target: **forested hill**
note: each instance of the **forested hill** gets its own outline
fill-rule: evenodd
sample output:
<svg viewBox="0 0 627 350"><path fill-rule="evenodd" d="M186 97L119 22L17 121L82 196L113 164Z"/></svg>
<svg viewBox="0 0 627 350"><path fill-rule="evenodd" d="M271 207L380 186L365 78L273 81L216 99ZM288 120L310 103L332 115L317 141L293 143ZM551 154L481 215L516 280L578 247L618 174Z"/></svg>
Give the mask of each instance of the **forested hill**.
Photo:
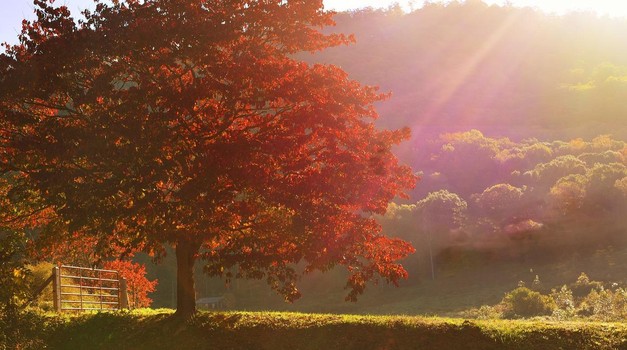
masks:
<svg viewBox="0 0 627 350"><path fill-rule="evenodd" d="M491 136L507 136L516 138L533 137L552 139L590 138L609 133L620 139L627 137L627 48L624 44L627 20L602 18L589 14L572 14L561 17L546 14L527 8L489 6L479 1L467 1L463 3L454 2L448 5L432 3L410 13L404 13L398 8L383 10L368 9L336 14L334 31L355 34L356 44L334 48L316 54L312 60L340 65L355 79L392 92L392 98L379 106L383 127L411 126L416 139L424 138L424 133L437 134L443 131L464 131L474 127Z"/></svg>
<svg viewBox="0 0 627 350"><path fill-rule="evenodd" d="M385 10L368 9L336 14L334 31L355 34L356 44L326 50L306 59L339 65L355 79L391 92L393 97L377 106L381 116L378 125L390 128L411 127L413 138L395 151L403 161L409 163L422 178L408 201L391 205L382 222L386 232L413 242L418 252L406 262L408 266L423 266L418 275L428 275L429 256L433 253L436 261L447 262L479 252L489 254L488 260L505 256L529 262L549 257L564 258L608 247L627 246L624 215L627 204L627 48L624 44L627 19L602 18L592 14L549 15L527 8L488 6L479 0L445 4L430 4L406 14L398 7Z"/></svg>

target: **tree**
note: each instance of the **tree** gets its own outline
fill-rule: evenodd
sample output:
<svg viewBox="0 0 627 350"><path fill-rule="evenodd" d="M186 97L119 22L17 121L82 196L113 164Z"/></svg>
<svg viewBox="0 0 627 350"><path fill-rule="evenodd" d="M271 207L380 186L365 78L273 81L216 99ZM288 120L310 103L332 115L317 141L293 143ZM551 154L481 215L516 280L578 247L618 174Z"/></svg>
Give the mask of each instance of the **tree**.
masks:
<svg viewBox="0 0 627 350"><path fill-rule="evenodd" d="M347 299L354 300L364 290L367 281L380 277L395 284L407 274L397 261L414 251L408 243L385 237L371 214L383 214L389 201L413 185L415 178L408 167L400 165L390 149L408 136L409 130L377 131L372 122L378 116L372 104L386 97L375 88L359 85L335 65L309 65L295 59L296 54L350 42L350 36L322 34L318 28L332 24L332 13L323 10L322 1L299 0L235 1L149 0L97 1L96 10L76 25L66 7L52 7L51 1L35 0L37 21L25 22L19 45L10 47L0 58L0 170L21 175L15 194L30 194L38 204L31 213L46 210L50 213L39 228L39 242L74 234L97 240L96 251L100 256L115 252L141 250L160 256L168 244L174 247L177 261L177 314L188 317L195 311L193 265L201 257L207 274L229 278L263 278L290 302L300 296L295 284L300 275L294 265L301 263L305 273L341 265L350 270Z"/></svg>
<svg viewBox="0 0 627 350"><path fill-rule="evenodd" d="M586 196L586 191L588 180L584 175L578 174L572 174L564 177L558 180L554 186L549 190L548 197L549 206L552 210L552 216L562 217L575 216L582 216L577 214L581 214Z"/></svg>
<svg viewBox="0 0 627 350"><path fill-rule="evenodd" d="M419 216L422 226L428 232L428 245L432 279L435 279L435 271L432 248L433 234L443 234L461 226L463 220L467 209L467 202L455 194L444 189L439 191L430 193L427 197L417 202L415 208Z"/></svg>
<svg viewBox="0 0 627 350"><path fill-rule="evenodd" d="M104 268L119 271L120 275L126 279L129 297L129 307L134 308L149 307L153 300L148 297L148 293L154 292L155 288L158 284L157 280L150 281L146 276L146 270L144 265L126 260L116 260L114 261L109 261L104 264Z"/></svg>
<svg viewBox="0 0 627 350"><path fill-rule="evenodd" d="M524 195L524 188L520 188L507 184L501 183L485 189L482 193L475 196L475 201L482 214L499 223L512 218L517 215L524 216L525 214L522 203L522 199Z"/></svg>
<svg viewBox="0 0 627 350"><path fill-rule="evenodd" d="M546 163L541 163L536 165L533 170L526 172L534 181L534 185L538 188L550 188L561 178L573 174L585 174L587 170L585 162L572 155L566 155L564 156L559 156Z"/></svg>

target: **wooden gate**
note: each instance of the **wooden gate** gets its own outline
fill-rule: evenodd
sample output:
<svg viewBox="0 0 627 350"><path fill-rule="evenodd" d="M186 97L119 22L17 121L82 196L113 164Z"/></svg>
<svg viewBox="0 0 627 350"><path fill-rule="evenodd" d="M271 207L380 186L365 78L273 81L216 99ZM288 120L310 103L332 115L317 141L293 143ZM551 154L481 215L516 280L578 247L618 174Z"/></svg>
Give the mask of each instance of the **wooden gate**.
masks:
<svg viewBox="0 0 627 350"><path fill-rule="evenodd" d="M95 269L62 265L54 268L52 277L53 289L54 307L57 312L67 311L108 310L119 310L124 308L128 308L128 297L127 293L126 280L120 276L119 272L114 270Z"/></svg>

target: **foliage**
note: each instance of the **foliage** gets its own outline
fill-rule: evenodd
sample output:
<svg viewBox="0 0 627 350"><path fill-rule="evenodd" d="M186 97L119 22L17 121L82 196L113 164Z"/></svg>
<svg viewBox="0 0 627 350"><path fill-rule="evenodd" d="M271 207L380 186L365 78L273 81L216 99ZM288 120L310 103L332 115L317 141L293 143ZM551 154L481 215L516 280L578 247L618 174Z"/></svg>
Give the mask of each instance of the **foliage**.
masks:
<svg viewBox="0 0 627 350"><path fill-rule="evenodd" d="M149 307L153 300L147 296L154 291L159 281L155 280L151 281L146 277L146 270L144 265L130 261L115 260L117 261L109 261L104 263L104 269L107 269L119 271L120 275L126 279L129 302L129 306L134 309L139 308Z"/></svg>
<svg viewBox="0 0 627 350"><path fill-rule="evenodd" d="M550 315L549 319L561 321L586 320L609 322L623 321L627 319L627 290L617 283L613 283L606 287L601 282L591 281L585 273L581 273L576 282L569 285L563 285L557 289L552 289L550 295L544 295L525 287L523 282L519 282L519 287L507 293L500 304L493 306L484 305L478 308L473 308L460 313L464 317L482 319L491 319L529 317Z"/></svg>
<svg viewBox="0 0 627 350"><path fill-rule="evenodd" d="M528 259L529 255L552 256L554 252L568 254L581 247L592 247L609 239L624 241L619 232L626 228L621 216L627 209L621 178L611 176L612 163L625 164L627 127L624 122L627 106L624 102L627 50L619 44L627 26L626 19L608 20L589 14L551 16L538 11L507 6L487 6L480 1L432 3L402 15L392 11L367 9L336 15L337 31L355 33L357 44L312 55L309 60L339 64L355 77L390 88L394 93L390 101L381 107L382 126L413 125L413 140L396 151L423 175L421 185L414 190L411 200L398 203L416 203L432 192L444 189L456 194L468 203L469 224L482 223L465 227L467 249L492 248L499 254L517 259ZM482 208L471 198L499 184L525 189L523 200L494 206L496 218L488 221L477 215ZM530 219L549 229L518 237L504 236L498 247L493 248L511 213L519 220ZM385 225L406 238L413 229L401 221L396 228L388 221ZM510 254L521 241L537 242L534 251L519 250ZM543 37L543 44L536 45L539 32ZM598 162L606 169L592 170ZM603 172L607 177L597 176L593 172ZM481 57L479 65L474 58Z"/></svg>
<svg viewBox="0 0 627 350"><path fill-rule="evenodd" d="M26 302L29 296L28 289L28 280L29 272L26 266L25 257L24 236L18 232L0 231L0 286L0 315L12 315L16 314L18 309Z"/></svg>
<svg viewBox="0 0 627 350"><path fill-rule="evenodd" d="M550 296L555 301L555 307L552 314L552 317L558 320L565 320L570 319L574 317L576 313L576 308L575 301L573 296L573 292L564 284L559 290L553 289Z"/></svg>
<svg viewBox="0 0 627 350"><path fill-rule="evenodd" d="M536 139L513 141L507 138L491 138L476 130L464 132L443 134L422 147L426 156L417 159L415 164L423 174L421 187L411 195L413 204L394 204L389 206L389 214L379 219L387 229L403 237L409 237L420 228L417 214L421 206L437 197L456 197L465 204L461 226L456 229L455 239L436 246L437 250L445 251L451 247L495 255L503 259L525 259L529 256L559 256L571 254L577 249L587 250L610 240L619 245L627 243L621 233L627 227L623 218L627 205L627 197L621 189L627 170L623 153L627 144L604 134L591 140L576 139L569 141L542 142ZM443 208L424 215L428 222L447 222L438 218L451 218ZM482 170L486 161L490 163L490 169L475 177L473 173ZM465 190L458 192L452 191L462 183ZM448 226L443 226L449 230L454 227L452 219Z"/></svg>
<svg viewBox="0 0 627 350"><path fill-rule="evenodd" d="M7 312L0 310L0 350L38 350L47 348L46 340L48 331L52 329L43 315L34 311Z"/></svg>
<svg viewBox="0 0 627 350"><path fill-rule="evenodd" d="M477 308L472 308L461 312L460 316L465 318L483 320L490 320L499 319L503 318L504 304L498 304L493 306L487 305L483 305Z"/></svg>
<svg viewBox="0 0 627 350"><path fill-rule="evenodd" d="M518 287L505 295L502 302L505 306L504 317L509 318L528 317L544 315L549 315L555 307L554 301L549 297L525 287Z"/></svg>
<svg viewBox="0 0 627 350"><path fill-rule="evenodd" d="M295 53L312 52L352 41L348 36L322 33L319 28L333 24L333 13L324 11L322 1L202 2L189 0L97 1L94 12L86 12L84 21L75 24L67 7L37 0L35 22L25 21L18 45L8 47L0 59L0 175L18 174L20 180L13 197L16 204L37 203L37 210L50 214L38 226L40 243L85 237L95 243L95 259L142 250L160 256L168 245L176 248L179 279L177 302L182 314L193 313L194 292L193 265L197 258L203 258L207 274L228 278L265 278L270 286L291 302L301 296L295 285L300 275L296 263L309 272L342 265L350 272L347 284L349 301L363 292L367 282L379 278L394 284L408 275L398 262L414 250L406 242L385 237L371 214L383 214L389 201L413 185L415 178L408 167L400 165L390 148L409 136L409 130L376 130L372 120L378 117L373 104L385 98L375 87L361 86L336 66L298 62Z"/></svg>
<svg viewBox="0 0 627 350"><path fill-rule="evenodd" d="M450 230L460 226L465 216L465 212L467 208L467 203L456 194L445 190L442 190L430 193L423 199L416 203L416 208L422 221L428 230L439 231L446 230Z"/></svg>
<svg viewBox="0 0 627 350"><path fill-rule="evenodd" d="M0 287L0 312L4 315L17 315L17 309L23 306L31 296L29 288L30 272L27 265L29 261L29 248L34 229L38 225L46 221L47 210L34 209L38 204L32 193L19 193L16 189L20 187L23 177L11 172L0 172Z"/></svg>
<svg viewBox="0 0 627 350"><path fill-rule="evenodd" d="M599 291L593 290L581 301L580 310L580 314L588 316L592 319L602 321L608 321L623 320L627 319L627 292L624 288L610 289L601 288Z"/></svg>
<svg viewBox="0 0 627 350"><path fill-rule="evenodd" d="M588 275L582 272L574 283L570 285L570 288L574 297L580 299L586 296L595 290L600 290L603 288L603 284L598 281L591 281Z"/></svg>

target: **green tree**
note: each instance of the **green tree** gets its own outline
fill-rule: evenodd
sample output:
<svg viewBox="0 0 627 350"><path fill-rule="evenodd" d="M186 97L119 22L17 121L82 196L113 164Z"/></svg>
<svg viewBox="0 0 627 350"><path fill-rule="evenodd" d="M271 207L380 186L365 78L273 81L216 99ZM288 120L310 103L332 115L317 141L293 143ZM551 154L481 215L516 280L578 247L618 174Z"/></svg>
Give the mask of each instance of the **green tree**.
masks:
<svg viewBox="0 0 627 350"><path fill-rule="evenodd" d="M460 227L465 217L467 207L467 203L456 194L445 190L429 193L427 197L417 202L415 206L418 216L418 224L420 228L426 232L428 236L427 240L431 267L431 277L435 280L435 269L433 257L433 245L434 235L445 235L453 229Z"/></svg>
<svg viewBox="0 0 627 350"><path fill-rule="evenodd" d="M524 216L525 214L524 210L521 210L523 206L522 203L525 189L516 187L509 184L497 184L486 189L480 194L475 197L475 202L482 214L490 218L496 222L501 222L511 218L517 215Z"/></svg>

